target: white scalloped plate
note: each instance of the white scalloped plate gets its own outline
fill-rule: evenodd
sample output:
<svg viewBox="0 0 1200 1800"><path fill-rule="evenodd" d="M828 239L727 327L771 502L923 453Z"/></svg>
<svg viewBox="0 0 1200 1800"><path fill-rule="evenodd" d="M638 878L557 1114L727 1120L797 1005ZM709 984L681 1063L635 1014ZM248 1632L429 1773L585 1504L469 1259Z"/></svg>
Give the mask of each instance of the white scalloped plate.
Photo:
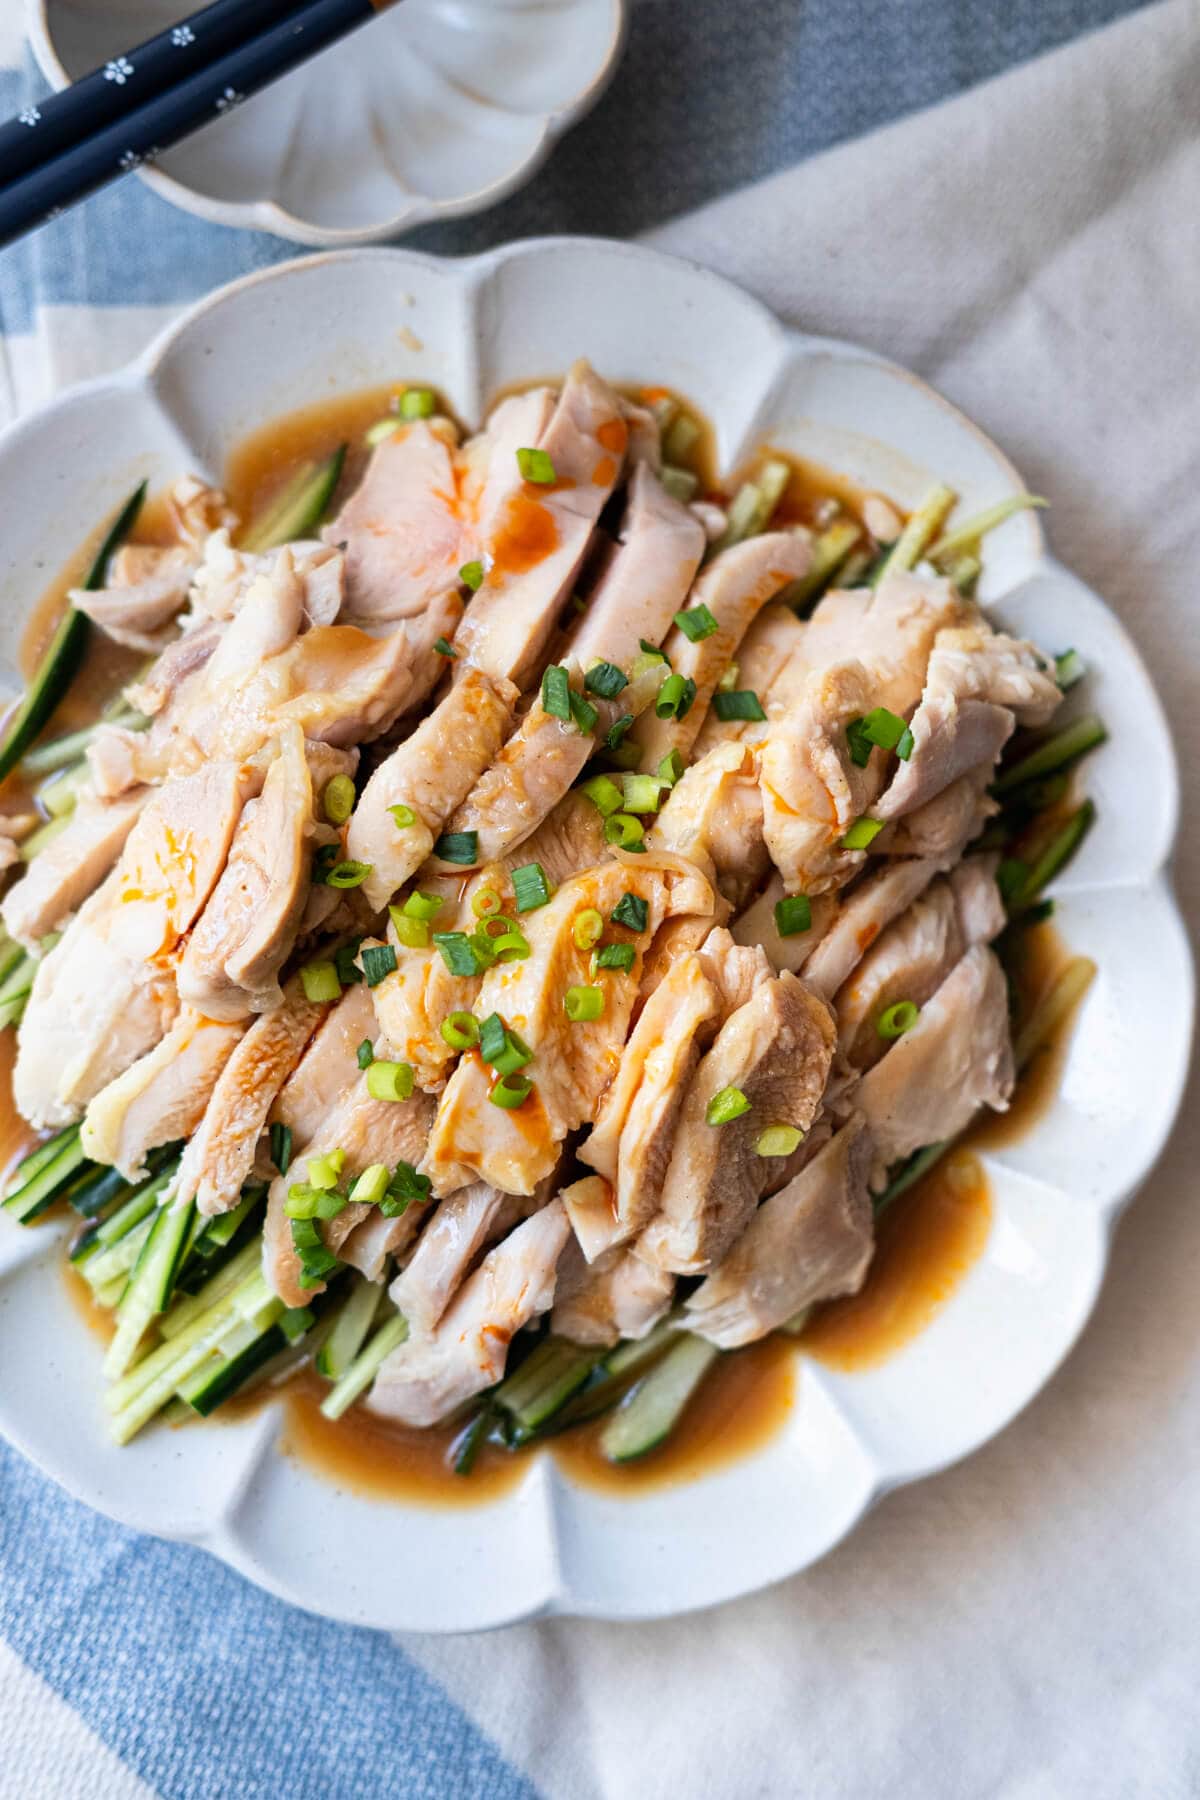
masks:
<svg viewBox="0 0 1200 1800"><path fill-rule="evenodd" d="M840 1376L805 1361L793 1412L775 1439L743 1462L695 1482L622 1501L571 1485L548 1457L532 1457L518 1487L478 1509L442 1511L378 1502L341 1492L275 1448L278 1410L221 1428L150 1432L117 1451L104 1438L99 1351L63 1292L55 1231L0 1230L0 1430L76 1496L139 1529L199 1543L290 1601L337 1618L394 1629L470 1630L549 1612L624 1618L660 1616L734 1597L801 1569L832 1547L887 1488L947 1466L998 1432L1044 1385L1088 1319L1103 1273L1114 1219L1162 1150L1183 1089L1193 1014L1191 957L1167 878L1177 810L1176 764L1162 711L1133 644L1101 601L1046 555L1036 519L1024 514L990 539L985 598L1003 620L1054 648L1077 647L1093 672L1075 703L1103 710L1112 738L1087 764L1100 821L1057 890L1062 933L1101 968L1079 1019L1058 1101L1022 1142L986 1156L996 1218L983 1256L927 1331L877 1370ZM477 421L494 391L587 355L610 379L668 384L691 396L713 419L726 468L765 436L912 503L935 475L955 485L967 513L1017 488L1016 472L976 428L913 376L852 346L789 334L754 301L698 268L630 247L588 240L542 240L456 264L390 250L317 257L244 280L194 309L125 374L76 390L0 439L6 526L0 553L0 653L13 650L22 614L86 527L107 515L142 475L159 485L189 466L218 476L227 447L252 424L337 390L418 377L437 384L465 420Z"/></svg>
<svg viewBox="0 0 1200 1800"><path fill-rule="evenodd" d="M345 247L387 240L424 222L470 214L496 204L532 177L559 136L593 106L606 87L624 43L626 0L405 0L405 4L339 42L244 105L235 107L139 172L149 187L174 204L213 222L267 231L310 247ZM178 0L26 0L27 28L41 71L57 89L188 15L194 8Z"/></svg>

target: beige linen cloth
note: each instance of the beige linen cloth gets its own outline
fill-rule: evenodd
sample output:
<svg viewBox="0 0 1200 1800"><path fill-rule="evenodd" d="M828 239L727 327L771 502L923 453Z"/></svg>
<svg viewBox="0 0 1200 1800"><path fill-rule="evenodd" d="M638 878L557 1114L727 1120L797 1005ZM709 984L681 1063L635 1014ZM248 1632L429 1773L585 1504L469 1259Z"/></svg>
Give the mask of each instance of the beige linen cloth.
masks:
<svg viewBox="0 0 1200 1800"><path fill-rule="evenodd" d="M1174 1142L1118 1230L1110 1272L1093 1323L1062 1371L1020 1420L965 1465L891 1496L821 1565L759 1596L678 1621L635 1627L549 1621L461 1641L403 1640L546 1793L562 1800L749 1800L749 1796L907 1800L1181 1797L1200 1793L1200 1101L1194 1081ZM1053 507L1047 525L1055 552L1109 600L1137 639L1171 714L1185 778L1177 886L1194 926L1200 910L1200 8L1173 3L1154 8L945 105L732 196L658 232L652 241L729 274L797 327L862 341L923 374L991 433Z"/></svg>

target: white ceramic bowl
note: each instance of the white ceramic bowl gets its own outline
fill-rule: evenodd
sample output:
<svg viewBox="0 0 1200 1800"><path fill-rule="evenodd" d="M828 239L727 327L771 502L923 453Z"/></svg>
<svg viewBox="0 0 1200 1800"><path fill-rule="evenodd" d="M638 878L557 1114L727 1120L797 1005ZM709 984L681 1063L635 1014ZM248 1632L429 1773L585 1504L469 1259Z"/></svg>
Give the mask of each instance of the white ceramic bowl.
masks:
<svg viewBox="0 0 1200 1800"><path fill-rule="evenodd" d="M429 1511L343 1494L275 1449L276 1411L214 1429L152 1430L122 1451L104 1438L99 1350L63 1293L57 1231L0 1227L0 1430L79 1498L145 1531L198 1542L282 1596L320 1613L389 1628L463 1631L549 1611L627 1619L666 1614L732 1597L798 1570L831 1548L885 1489L948 1465L996 1433L1045 1383L1089 1316L1103 1272L1114 1218L1155 1161L1174 1119L1188 1059L1192 1014L1190 956L1166 873L1177 812L1176 770L1163 714L1133 644L1099 599L1046 555L1036 519L1023 514L990 538L984 598L1004 621L1054 649L1077 647L1091 668L1079 702L1104 712L1112 739L1086 766L1100 820L1057 889L1062 934L1101 969L1081 1012L1058 1100L1023 1141L987 1156L995 1219L985 1252L928 1330L881 1367L847 1376L804 1362L794 1412L774 1440L742 1462L693 1484L620 1500L573 1486L547 1457L532 1457L517 1488L477 1510ZM713 419L726 468L766 437L912 503L936 475L955 485L968 512L1016 489L1017 476L993 444L922 383L883 360L840 343L791 335L742 293L699 269L639 249L587 240L543 240L456 264L388 250L319 257L246 279L193 310L125 374L77 390L0 438L6 528L0 543L0 655L12 651L23 614L70 547L145 475L156 485L189 467L218 476L227 447L252 424L340 389L420 377L437 384L464 419L477 421L495 390L587 355L610 379L663 383L690 395Z"/></svg>
<svg viewBox="0 0 1200 1800"><path fill-rule="evenodd" d="M199 132L138 173L152 189L175 204L213 222L265 230L308 247L342 247L377 242L431 220L478 212L504 198L532 176L558 136L595 104L610 77L623 44L625 0L408 0ZM196 10L182 0L26 0L27 28L38 63L51 84L59 88Z"/></svg>

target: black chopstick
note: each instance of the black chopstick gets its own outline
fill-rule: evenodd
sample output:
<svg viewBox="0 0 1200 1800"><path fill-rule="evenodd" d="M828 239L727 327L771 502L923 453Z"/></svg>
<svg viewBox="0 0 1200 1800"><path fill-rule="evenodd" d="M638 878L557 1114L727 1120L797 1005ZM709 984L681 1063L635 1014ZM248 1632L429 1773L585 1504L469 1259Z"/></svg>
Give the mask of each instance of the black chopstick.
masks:
<svg viewBox="0 0 1200 1800"><path fill-rule="evenodd" d="M125 102L114 111L110 102L94 116L81 106L61 132L57 147L25 164L20 174L0 186L0 248L109 182L133 170L257 92L391 5L396 0L309 0L289 8L282 19L280 0L272 6L246 5L239 9L243 21L253 16L260 24L250 37L240 33L232 48L199 67L180 65L178 77L138 101L129 80L106 82ZM40 120L25 128L31 141L40 135ZM261 24L264 14L272 17L269 26Z"/></svg>

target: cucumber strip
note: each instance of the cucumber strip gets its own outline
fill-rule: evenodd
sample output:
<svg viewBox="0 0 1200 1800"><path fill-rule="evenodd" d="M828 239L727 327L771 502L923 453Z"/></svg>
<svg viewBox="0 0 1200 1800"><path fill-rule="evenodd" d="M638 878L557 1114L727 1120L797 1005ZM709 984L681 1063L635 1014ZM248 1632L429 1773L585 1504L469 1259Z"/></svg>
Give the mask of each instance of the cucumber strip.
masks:
<svg viewBox="0 0 1200 1800"><path fill-rule="evenodd" d="M943 484L937 484L930 490L917 508L909 517L899 537L870 577L870 586L877 587L889 574L914 568L926 552L957 500L955 492Z"/></svg>
<svg viewBox="0 0 1200 1800"><path fill-rule="evenodd" d="M530 1435L571 1398L586 1382L603 1355L603 1349L584 1347L551 1335L536 1347L513 1375L499 1385L493 1400L508 1413L517 1427L518 1438Z"/></svg>
<svg viewBox="0 0 1200 1800"><path fill-rule="evenodd" d="M1019 891L1008 903L1011 914L1017 914L1034 903L1051 880L1058 875L1071 859L1094 822L1096 809L1090 798L1082 804L1043 848L1022 882Z"/></svg>
<svg viewBox="0 0 1200 1800"><path fill-rule="evenodd" d="M79 1216L86 1219L94 1218L112 1202L129 1191L129 1185L120 1171L110 1167L91 1165L83 1175L73 1184L64 1197Z"/></svg>
<svg viewBox="0 0 1200 1800"><path fill-rule="evenodd" d="M1098 972L1096 963L1087 957L1075 957L1070 960L1035 1006L1014 1041L1014 1059L1018 1073L1027 1067L1033 1056L1051 1040L1058 1028L1082 998Z"/></svg>
<svg viewBox="0 0 1200 1800"><path fill-rule="evenodd" d="M61 701L79 665L91 625L85 614L68 607L42 657L23 698L0 738L0 780L7 776L21 758ZM94 591L103 586L112 556L135 523L146 493L147 483L143 482L121 509L108 532L82 586Z"/></svg>
<svg viewBox="0 0 1200 1800"><path fill-rule="evenodd" d="M378 1330L355 1359L322 1404L321 1413L328 1419L337 1420L370 1385L382 1364L391 1352L406 1340L408 1333L407 1322L402 1314L397 1313Z"/></svg>
<svg viewBox="0 0 1200 1800"><path fill-rule="evenodd" d="M79 1125L71 1125L56 1133L36 1146L17 1164L10 1177L4 1196L6 1200L53 1161L67 1141L78 1139Z"/></svg>
<svg viewBox="0 0 1200 1800"><path fill-rule="evenodd" d="M681 1328L683 1309L678 1308L643 1338L621 1341L605 1358L604 1367L607 1374L619 1375L639 1372L655 1359L659 1353L673 1342Z"/></svg>
<svg viewBox="0 0 1200 1800"><path fill-rule="evenodd" d="M382 1287L357 1272L353 1277L350 1292L339 1308L333 1327L314 1360L317 1372L335 1383L344 1376L362 1348L372 1325Z"/></svg>
<svg viewBox="0 0 1200 1800"><path fill-rule="evenodd" d="M285 1309L283 1301L273 1297L266 1305L258 1310L251 1318L237 1318L216 1346L216 1354L221 1361L228 1361L238 1356L265 1331L277 1324Z"/></svg>
<svg viewBox="0 0 1200 1800"><path fill-rule="evenodd" d="M221 1358L211 1367L202 1368L180 1390L179 1396L201 1417L207 1417L271 1360L288 1347L288 1342L278 1323L274 1323L258 1331L237 1355Z"/></svg>
<svg viewBox="0 0 1200 1800"><path fill-rule="evenodd" d="M70 816L75 810L81 789L89 782L90 772L87 762L83 761L66 770L39 790L38 801L50 816L51 821Z"/></svg>
<svg viewBox="0 0 1200 1800"><path fill-rule="evenodd" d="M818 536L813 543L812 562L808 572L788 585L777 598L795 610L808 606L824 592L862 534L861 527L853 520L837 520Z"/></svg>
<svg viewBox="0 0 1200 1800"><path fill-rule="evenodd" d="M26 952L16 964L11 967L0 986L0 1003L27 996L31 990L39 959Z"/></svg>
<svg viewBox="0 0 1200 1800"><path fill-rule="evenodd" d="M262 1240L256 1239L245 1246L217 1271L209 1279L195 1294L176 1300L160 1322L159 1331L164 1340L169 1341L179 1335L195 1320L236 1289L261 1266Z"/></svg>
<svg viewBox="0 0 1200 1800"><path fill-rule="evenodd" d="M118 1328L108 1348L103 1367L108 1379L119 1379L129 1368L151 1320L167 1309L196 1218L193 1200L183 1206L166 1205L158 1209L117 1310Z"/></svg>
<svg viewBox="0 0 1200 1800"><path fill-rule="evenodd" d="M173 1391L177 1379L197 1365L225 1338L237 1320L252 1317L275 1297L261 1270L255 1270L233 1290L191 1321L187 1328L172 1339L160 1343L107 1390L104 1404L113 1414L125 1410L162 1377L170 1376L167 1392ZM194 1354L197 1344L204 1347L198 1356Z"/></svg>
<svg viewBox="0 0 1200 1800"><path fill-rule="evenodd" d="M114 1246L155 1208L167 1176L165 1171L161 1171L136 1185L119 1209L98 1227L96 1235L97 1241L102 1248Z"/></svg>
<svg viewBox="0 0 1200 1800"><path fill-rule="evenodd" d="M734 496L727 513L727 529L714 548L718 552L765 531L776 508L786 492L791 480L791 470L788 464L775 458L763 463L753 480L745 482Z"/></svg>
<svg viewBox="0 0 1200 1800"><path fill-rule="evenodd" d="M0 982L4 982L22 960L26 953L21 945L10 940L5 936L1 941L3 946L0 950Z"/></svg>
<svg viewBox="0 0 1200 1800"><path fill-rule="evenodd" d="M321 522L341 476L347 446L343 444L321 463L302 468L245 536L240 547L249 553L262 553L312 533Z"/></svg>
<svg viewBox="0 0 1200 1800"><path fill-rule="evenodd" d="M465 1477L471 1473L480 1450L494 1420L494 1413L490 1404L484 1403L471 1419L452 1446L453 1452L452 1468L456 1476Z"/></svg>
<svg viewBox="0 0 1200 1800"><path fill-rule="evenodd" d="M79 1139L79 1134L76 1128L59 1146L55 1155L44 1163L32 1177L4 1199L4 1209L22 1223L29 1224L70 1187L87 1161Z"/></svg>
<svg viewBox="0 0 1200 1800"><path fill-rule="evenodd" d="M125 1290L127 1283L127 1272L123 1272L93 1291L96 1304L107 1310L115 1309Z"/></svg>
<svg viewBox="0 0 1200 1800"><path fill-rule="evenodd" d="M1069 765L1107 739L1107 729L1098 715L1088 714L1073 721L1044 740L1018 761L1008 766L993 785L993 792L999 796L1029 781L1046 776Z"/></svg>
<svg viewBox="0 0 1200 1800"><path fill-rule="evenodd" d="M637 1377L643 1373L677 1341L680 1327L677 1318L671 1317L640 1340L624 1341L614 1349L597 1371L600 1378L584 1386L547 1424L556 1432L598 1416L618 1403Z"/></svg>
<svg viewBox="0 0 1200 1800"><path fill-rule="evenodd" d="M647 1454L667 1438L720 1352L704 1339L685 1333L664 1358L637 1384L606 1427L599 1440L602 1453L610 1462L626 1462Z"/></svg>
<svg viewBox="0 0 1200 1800"><path fill-rule="evenodd" d="M153 1225L153 1218L144 1216L114 1244L93 1254L82 1264L82 1272L99 1300L103 1291L119 1279L121 1287L115 1296L119 1299L127 1284L129 1271L135 1264Z"/></svg>
<svg viewBox="0 0 1200 1800"><path fill-rule="evenodd" d="M203 1258L210 1258L218 1251L227 1247L250 1214L262 1201L266 1191L265 1187L255 1186L251 1191L243 1193L242 1199L228 1212L203 1221L203 1228L195 1244L196 1253Z"/></svg>
<svg viewBox="0 0 1200 1800"><path fill-rule="evenodd" d="M970 518L938 539L928 550L928 560L943 567L965 553L975 551L983 537L1016 514L1024 510L1045 508L1049 503L1045 498L1026 492L1021 492L993 505Z"/></svg>
<svg viewBox="0 0 1200 1800"><path fill-rule="evenodd" d="M945 1140L925 1147L916 1152L906 1161L894 1169L892 1176L883 1192L873 1204L876 1221L892 1203L911 1187L943 1157L950 1148L953 1140Z"/></svg>

